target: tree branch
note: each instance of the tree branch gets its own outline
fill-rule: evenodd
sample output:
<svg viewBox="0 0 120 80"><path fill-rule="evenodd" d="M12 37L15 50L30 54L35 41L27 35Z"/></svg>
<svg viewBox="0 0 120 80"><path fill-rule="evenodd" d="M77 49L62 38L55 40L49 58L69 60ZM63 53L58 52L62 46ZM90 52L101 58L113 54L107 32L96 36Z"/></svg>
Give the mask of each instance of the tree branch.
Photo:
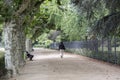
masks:
<svg viewBox="0 0 120 80"><path fill-rule="evenodd" d="M23 0L22 4L17 12L15 12L16 17L17 16L24 12L28 7L30 3L31 0Z"/></svg>

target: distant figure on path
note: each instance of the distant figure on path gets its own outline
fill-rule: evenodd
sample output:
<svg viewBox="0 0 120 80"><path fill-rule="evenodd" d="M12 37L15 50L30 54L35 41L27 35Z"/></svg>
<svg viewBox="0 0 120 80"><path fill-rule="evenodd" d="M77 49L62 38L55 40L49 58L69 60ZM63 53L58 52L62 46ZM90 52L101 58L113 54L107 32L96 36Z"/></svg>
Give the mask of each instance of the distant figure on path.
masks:
<svg viewBox="0 0 120 80"><path fill-rule="evenodd" d="M63 58L63 54L65 49L65 47L63 43L64 42L60 42L59 46L60 54L61 58Z"/></svg>

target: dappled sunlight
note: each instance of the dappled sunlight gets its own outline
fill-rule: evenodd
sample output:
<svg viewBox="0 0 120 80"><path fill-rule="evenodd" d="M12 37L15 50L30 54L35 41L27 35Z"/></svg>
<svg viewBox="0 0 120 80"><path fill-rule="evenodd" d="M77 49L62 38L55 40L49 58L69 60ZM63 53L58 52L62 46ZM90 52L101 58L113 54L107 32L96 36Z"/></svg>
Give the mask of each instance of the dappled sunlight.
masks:
<svg viewBox="0 0 120 80"><path fill-rule="evenodd" d="M59 59L60 58L60 54L48 54L46 55L35 55L34 60L47 59L54 59L58 58ZM62 57L65 58L75 58L76 56L71 55L67 54L66 54Z"/></svg>
<svg viewBox="0 0 120 80"><path fill-rule="evenodd" d="M34 56L33 60L39 60L44 59L42 60L49 59L61 59L60 54L61 53L57 50L54 50L42 48L34 48L35 51L33 52ZM66 58L75 58L77 56L69 54L68 53L64 53L63 59Z"/></svg>
<svg viewBox="0 0 120 80"><path fill-rule="evenodd" d="M110 65L101 63L101 62L89 59L87 57L79 56L79 55L66 52L64 52L64 55L62 59L60 57L60 52L56 50L44 49L40 49L33 51L33 53L34 56L33 61L28 61L24 67L20 70L20 75L12 79L8 79L11 80L118 80L120 79L119 74L120 76L120 69ZM91 78L92 77L94 78Z"/></svg>

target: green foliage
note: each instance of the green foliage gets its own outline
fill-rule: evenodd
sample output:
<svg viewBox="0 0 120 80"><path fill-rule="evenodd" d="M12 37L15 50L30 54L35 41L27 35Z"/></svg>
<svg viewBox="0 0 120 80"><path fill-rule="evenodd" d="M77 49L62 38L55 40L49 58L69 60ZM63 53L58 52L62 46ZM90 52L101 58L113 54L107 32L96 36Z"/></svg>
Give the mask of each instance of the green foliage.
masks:
<svg viewBox="0 0 120 80"><path fill-rule="evenodd" d="M120 9L119 4L120 6L120 1L118 0L111 1L107 0L88 0L90 1L86 0L81 1L75 0L71 0L74 2L74 6L75 4L78 8L78 10L79 10L83 13L81 14L85 14L86 18L87 20L88 18L88 25L91 29L91 32L90 33L95 36L101 37L114 36L117 34L115 33L120 31L119 28L119 17ZM114 14L117 13L119 14Z"/></svg>
<svg viewBox="0 0 120 80"><path fill-rule="evenodd" d="M4 52L1 52L0 50L0 57L1 59L4 55Z"/></svg>
<svg viewBox="0 0 120 80"><path fill-rule="evenodd" d="M49 29L53 29L61 28L62 31L64 35L65 36L61 35L63 37L60 37L64 40L72 41L73 40L79 40L84 39L84 36L86 36L86 33L89 28L94 29L94 27L95 23L103 17L107 15L111 12L109 8L107 8L106 4L109 4L110 6L110 3L103 1L105 0L95 1L92 0L88 1L77 1L79 2L74 4L78 4L75 6L69 1L71 0L46 0L40 7L40 12L36 14L34 19L32 23L32 26L39 25L41 27L40 30L33 31L36 32L31 34L40 34L38 35L31 36L36 38L46 30L49 32ZM33 26L28 34L30 34L34 27ZM115 7L115 9L118 9L118 7ZM95 28L98 30L100 29ZM115 4L117 4L116 1ZM96 34L95 32L94 35ZM92 29L91 31L93 31ZM98 32L97 30L96 32ZM119 1L118 2L119 4Z"/></svg>
<svg viewBox="0 0 120 80"><path fill-rule="evenodd" d="M83 38L85 35L87 27L87 23L85 21L84 15L79 15L76 11L72 11L68 9L69 10L65 12L61 21L61 28L64 32L65 33L69 36L69 40L71 41L75 40L79 40L83 39Z"/></svg>
<svg viewBox="0 0 120 80"><path fill-rule="evenodd" d="M3 28L3 24L0 24L0 34L2 32Z"/></svg>
<svg viewBox="0 0 120 80"><path fill-rule="evenodd" d="M71 5L69 0L63 0L61 1L61 5L57 5L55 1L54 0L50 2L48 2L46 1L42 6L41 4L41 8L45 8L47 11L45 12L49 14L48 23L49 24L54 24L54 26L56 29L61 28L60 30L62 31L61 38L63 40L69 40L67 41L75 40L79 40L84 39L85 33L86 35L87 25L86 20L84 14L82 15L80 15L77 11L75 6L72 6L72 3Z"/></svg>
<svg viewBox="0 0 120 80"><path fill-rule="evenodd" d="M6 71L5 67L4 56L4 52L1 52L0 50L0 77L5 75L7 71Z"/></svg>
<svg viewBox="0 0 120 80"><path fill-rule="evenodd" d="M13 4L12 2L14 9L18 9L19 7L19 5L21 5L23 1L24 0L13 0Z"/></svg>
<svg viewBox="0 0 120 80"><path fill-rule="evenodd" d="M24 24L22 25L26 34L26 36L34 40L39 37L42 33L46 32L47 34L52 29L56 30L56 29L60 28L61 32L62 32L60 38L63 40L71 41L76 40L83 40L86 35L88 28L89 30L89 27L92 32L94 28L95 29L99 30L98 26L95 26L98 28L95 28L93 27L97 21L104 17L112 12L120 11L118 5L120 1L119 0L113 1L113 4L109 3L112 1L108 2L104 1L106 0L88 0L90 1L86 0L81 1L77 0L44 0L44 1L39 7L33 6L35 2L39 1L38 0L32 1L30 1L34 3L33 4L29 4L28 8L21 14L18 16L23 16L24 20ZM8 1L5 5L4 2L2 1L0 1L0 12L1 10L0 17L0 22L2 22L6 19L8 20L12 18L15 18L14 13L18 11L23 3L23 1L25 5L26 1L25 3L23 0L14 0L10 3ZM112 8L110 9L111 6L109 5L113 5L114 9ZM101 31L105 30L103 26ZM93 34L95 35L98 31L97 31ZM6 5L6 4L10 4L9 5ZM108 5L108 6L105 5L109 4ZM117 31L118 33L120 32L118 31ZM99 33L98 35L100 35Z"/></svg>
<svg viewBox="0 0 120 80"><path fill-rule="evenodd" d="M34 46L37 47L42 47L40 46L44 47L48 47L52 42L52 41L48 39L48 34L46 33L44 33L40 35L37 39L38 43Z"/></svg>
<svg viewBox="0 0 120 80"><path fill-rule="evenodd" d="M117 52L117 57L115 57L115 53L110 53L109 55L108 51L103 51L105 52L100 51L97 53L94 51L92 51L84 48L82 49L67 49L66 51L70 52L81 55L85 56L96 59L108 62L116 64L120 64L120 52Z"/></svg>
<svg viewBox="0 0 120 80"><path fill-rule="evenodd" d="M54 24L55 23L50 22L50 24L48 18L50 15L48 8L50 8L50 4L48 4L52 2L47 0L46 1L45 0L43 4L41 4L41 5L37 12L35 13L34 14L32 18L32 21L29 22L31 23L27 22L29 26L26 27L25 31L27 35L27 37L28 37L34 40L36 39L41 35L43 34L41 33L47 32L48 34L49 30L50 29L51 29L55 27ZM27 18L26 21L29 20L31 20L31 16L28 16L28 20Z"/></svg>

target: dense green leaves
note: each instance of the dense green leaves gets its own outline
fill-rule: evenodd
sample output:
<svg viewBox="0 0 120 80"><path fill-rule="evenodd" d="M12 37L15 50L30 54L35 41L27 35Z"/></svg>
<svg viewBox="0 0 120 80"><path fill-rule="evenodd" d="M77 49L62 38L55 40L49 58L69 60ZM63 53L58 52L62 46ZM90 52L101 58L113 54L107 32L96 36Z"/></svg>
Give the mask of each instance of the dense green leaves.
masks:
<svg viewBox="0 0 120 80"><path fill-rule="evenodd" d="M45 2L42 6L41 4L41 8L45 9L44 8L44 7L48 10L45 12L49 14L48 23L49 24L53 24L53 26L57 29L59 29L59 27L62 32L61 34L63 34L66 36L60 35L63 37L60 37L64 40L71 40L69 41L73 40L77 40L84 39L84 38L86 31L87 27L87 23L84 21L86 20L84 14L80 15L77 11L76 9L78 9L74 6L72 6L72 3L71 5L69 0L63 0L61 1L61 5L55 4L57 3L53 0L52 2ZM68 39L63 39L66 38Z"/></svg>
<svg viewBox="0 0 120 80"><path fill-rule="evenodd" d="M120 0L110 0L112 1L106 0L88 0L90 1L86 0L71 0L74 4L74 5L78 7L78 11L83 12L79 14L85 14L87 20L86 20L88 25L91 29L90 30L92 34L93 35L98 37L102 37L113 36L119 35L118 33L120 30L119 31L120 27L119 29L120 24L119 26L120 23L118 18L120 17L118 15L120 14L114 15L112 14L117 13L119 13L120 11L120 6L119 8L120 2ZM110 16L111 15L113 16ZM109 18L106 18L107 17Z"/></svg>
<svg viewBox="0 0 120 80"><path fill-rule="evenodd" d="M88 35L88 30L93 35L97 36L112 35L116 33L118 36L119 34L120 30L119 19L119 14L111 16L108 15L110 15L114 13L119 13L120 11L120 6L119 8L120 1L118 0L110 0L112 1L104 0L11 0L11 2L3 2L7 0L1 0L0 3L0 23L2 23L9 20L16 20L16 23L21 23L20 25L18 24L20 27L23 27L24 31L26 34L26 36L30 38L35 40L36 39L43 33L48 33L52 30L57 30L57 29L61 30L61 34L59 37L59 39L71 41L76 40L86 39L84 37ZM103 19L108 16L109 16L109 18L107 19Z"/></svg>

